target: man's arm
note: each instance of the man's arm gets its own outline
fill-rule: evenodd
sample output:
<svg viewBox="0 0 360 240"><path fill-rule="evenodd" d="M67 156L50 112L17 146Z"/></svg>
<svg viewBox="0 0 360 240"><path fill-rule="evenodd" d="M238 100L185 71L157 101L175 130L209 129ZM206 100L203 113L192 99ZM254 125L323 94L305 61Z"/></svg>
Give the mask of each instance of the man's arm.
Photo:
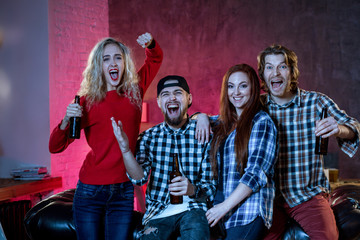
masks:
<svg viewBox="0 0 360 240"><path fill-rule="evenodd" d="M339 131L337 135L337 137L344 139L354 140L353 139L357 136L356 135L350 128L345 125L338 125Z"/></svg>
<svg viewBox="0 0 360 240"><path fill-rule="evenodd" d="M182 176L175 177L177 178L172 179L171 184L169 184L169 188L170 194L174 195L175 196L181 196L185 195L189 196L193 196L195 193L196 188L195 187L186 177Z"/></svg>
<svg viewBox="0 0 360 240"><path fill-rule="evenodd" d="M321 136L325 138L332 136L338 137L344 139L352 140L354 139L356 135L353 130L345 125L338 124L336 120L332 117L328 117L317 122L316 125L315 132L316 136Z"/></svg>
<svg viewBox="0 0 360 240"><path fill-rule="evenodd" d="M322 93L319 99L317 109L318 107L319 111L324 107L328 107L328 113L329 117L317 122L315 128L315 134L318 136L328 137L331 136L335 136L337 140L338 144L343 152L347 154L349 157L353 157L359 147L360 137L360 125L359 121L354 118L347 115L343 110L339 109L338 105L330 98Z"/></svg>
<svg viewBox="0 0 360 240"><path fill-rule="evenodd" d="M203 154L200 173L199 172L198 180L195 184L195 192L193 196L190 196L197 199L202 199L209 198L210 201L213 201L216 189L216 181L213 174L210 161L210 142L206 144L205 144L203 148Z"/></svg>
<svg viewBox="0 0 360 240"><path fill-rule="evenodd" d="M134 157L129 146L129 144L127 136L123 130L123 127L121 121L120 122L119 120L117 125L114 119L115 118L111 118L114 134L119 144L119 146L122 152L124 164L126 168L127 172L130 176L132 178L135 180L140 180L144 177L144 173L142 168L138 163Z"/></svg>

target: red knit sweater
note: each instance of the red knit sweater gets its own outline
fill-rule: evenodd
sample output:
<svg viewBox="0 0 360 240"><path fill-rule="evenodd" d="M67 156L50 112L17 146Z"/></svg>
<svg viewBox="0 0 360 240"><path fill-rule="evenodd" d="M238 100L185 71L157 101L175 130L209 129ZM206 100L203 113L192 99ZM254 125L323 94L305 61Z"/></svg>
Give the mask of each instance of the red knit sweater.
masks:
<svg viewBox="0 0 360 240"><path fill-rule="evenodd" d="M120 120L123 124L124 130L128 137L131 150L134 152L139 131L141 118L141 112L139 108L132 103L128 98L119 96L115 90L107 92L106 97L103 101L92 106L88 112L86 108L85 98L83 96L80 101L83 108L83 116L81 120L81 128L84 129L86 139L91 149L85 159L80 170L79 178L84 184L101 185L121 183L129 180L127 176L120 149L112 129L110 118L114 117L116 121ZM142 95L142 97L159 70L163 57L162 51L157 42L154 48L145 50L146 56L145 62L138 73L140 80L139 85ZM60 123L51 134L49 142L49 149L51 153L58 153L63 151L75 140L68 138L69 126L64 130L60 129Z"/></svg>

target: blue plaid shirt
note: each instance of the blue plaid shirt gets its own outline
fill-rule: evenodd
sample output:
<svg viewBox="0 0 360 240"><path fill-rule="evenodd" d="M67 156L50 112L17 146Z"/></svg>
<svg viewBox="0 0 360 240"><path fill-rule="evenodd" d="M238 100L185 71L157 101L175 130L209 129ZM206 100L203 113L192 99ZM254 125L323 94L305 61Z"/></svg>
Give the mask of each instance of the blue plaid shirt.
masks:
<svg viewBox="0 0 360 240"><path fill-rule="evenodd" d="M210 143L200 144L195 138L196 121L192 120L187 120L189 121L177 130L172 129L164 122L153 127L140 134L137 144L136 159L144 171L144 178L140 180L135 180L129 177L133 184L142 185L148 182L146 193L146 210L143 220L144 225L154 216L163 211L170 203L170 196L168 188L169 172L172 171L173 153L178 153L179 161L183 175L196 187L196 191L195 196L190 196L189 210L199 208L206 211L206 198L209 196L212 201L216 183L213 179L209 157Z"/></svg>
<svg viewBox="0 0 360 240"><path fill-rule="evenodd" d="M316 137L315 134L315 121L320 119L322 108L327 107L328 111L328 115L333 117L339 124L345 125L355 131L356 137L353 141L337 138L338 143L342 150L344 152L351 157L355 154L359 145L359 140L360 126L357 120L348 116L344 111L340 110L333 100L321 93L302 90L298 89L297 95L288 103L281 106L275 103L268 94L261 95L262 100L268 109L270 115L277 124L279 135L279 157L277 162L276 185L291 208L308 200L314 196L322 192L329 192L330 187L323 168L323 156L314 154Z"/></svg>
<svg viewBox="0 0 360 240"><path fill-rule="evenodd" d="M273 121L266 112L260 111L253 117L251 134L248 145L248 162L242 176L237 169L235 148L234 143L235 142L236 130L230 133L225 142L222 154L218 153L218 166L222 159L223 167L220 173L223 180L222 183L224 198L228 198L238 185L242 183L252 189L253 193L236 207L235 207L224 217L225 223L225 227L228 228L244 225L251 223L256 217L260 216L263 218L265 226L269 228L272 224L273 202L275 194L275 184L273 179L277 150L277 130Z"/></svg>

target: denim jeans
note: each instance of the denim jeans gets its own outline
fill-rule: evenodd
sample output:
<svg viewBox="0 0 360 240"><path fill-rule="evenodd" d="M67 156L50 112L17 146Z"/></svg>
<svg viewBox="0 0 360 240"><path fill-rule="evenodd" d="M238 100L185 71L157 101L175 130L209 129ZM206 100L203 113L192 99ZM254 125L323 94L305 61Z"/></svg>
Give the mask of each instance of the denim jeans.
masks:
<svg viewBox="0 0 360 240"><path fill-rule="evenodd" d="M264 224L263 220L259 215L255 220L248 224L243 226L239 226L227 229L227 235L226 239L231 240L253 240L262 239L266 228Z"/></svg>
<svg viewBox="0 0 360 240"><path fill-rule="evenodd" d="M78 240L95 240L99 239L106 240L124 240L128 239L129 230L131 223L133 211L133 204L134 188L131 182L107 185L91 185L85 184L79 181L75 192L73 205L74 219Z"/></svg>
<svg viewBox="0 0 360 240"><path fill-rule="evenodd" d="M142 240L159 240L178 239L174 234L175 232L176 235L180 234L182 240L208 240L210 237L209 225L205 216L205 212L201 209L195 209L188 211L171 216L153 220L150 220L148 224L144 227L143 234L140 238Z"/></svg>

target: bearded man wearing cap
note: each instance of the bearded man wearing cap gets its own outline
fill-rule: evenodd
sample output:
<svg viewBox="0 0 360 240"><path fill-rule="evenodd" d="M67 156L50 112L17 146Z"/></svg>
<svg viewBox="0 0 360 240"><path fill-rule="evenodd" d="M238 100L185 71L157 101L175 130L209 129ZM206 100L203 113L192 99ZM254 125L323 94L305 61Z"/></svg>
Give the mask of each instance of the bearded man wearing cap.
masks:
<svg viewBox="0 0 360 240"><path fill-rule="evenodd" d="M137 144L136 161L129 147L128 140L122 128L121 122L117 123L112 119L115 136L122 152L128 176L135 185L143 185L148 183L146 193L146 211L143 218L144 229L139 234L139 239L171 239L172 234L179 233L182 239L206 240L210 238L209 226L205 215L206 209L206 198L212 200L215 190L215 182L213 178L209 158L210 142L202 143L195 139L196 121L189 118L187 111L192 102L192 96L185 78L174 75L161 78L157 86L157 103L163 114L165 121L140 134ZM169 183L169 174L172 170L173 154L178 154L181 176L175 178ZM183 196L183 204L170 204L170 194L177 196Z"/></svg>

